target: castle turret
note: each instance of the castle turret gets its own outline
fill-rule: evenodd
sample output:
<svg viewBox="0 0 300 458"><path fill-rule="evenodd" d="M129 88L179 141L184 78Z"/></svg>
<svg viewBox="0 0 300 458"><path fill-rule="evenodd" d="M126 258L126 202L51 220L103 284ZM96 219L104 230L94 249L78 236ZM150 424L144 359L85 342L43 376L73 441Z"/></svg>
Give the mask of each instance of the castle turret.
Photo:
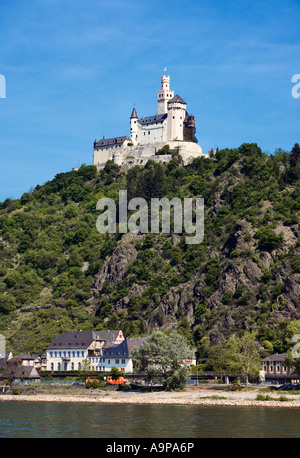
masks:
<svg viewBox="0 0 300 458"><path fill-rule="evenodd" d="M186 113L186 117L184 122L183 139L185 141L194 141L195 132L196 132L195 122L195 118L193 114L188 115L188 113Z"/></svg>
<svg viewBox="0 0 300 458"><path fill-rule="evenodd" d="M131 142L134 144L132 145L137 145L138 143L138 118L137 113L135 108L134 106L130 119L130 130Z"/></svg>
<svg viewBox="0 0 300 458"><path fill-rule="evenodd" d="M170 141L177 140L182 141L184 140L183 131L183 127L184 121L186 117L186 103L179 95L175 95L168 103L168 115L167 140Z"/></svg>
<svg viewBox="0 0 300 458"><path fill-rule="evenodd" d="M158 91L158 114L162 114L167 113L168 110L167 105L168 101L172 99L174 95L174 91L170 90L170 76L164 75L161 78L162 89Z"/></svg>

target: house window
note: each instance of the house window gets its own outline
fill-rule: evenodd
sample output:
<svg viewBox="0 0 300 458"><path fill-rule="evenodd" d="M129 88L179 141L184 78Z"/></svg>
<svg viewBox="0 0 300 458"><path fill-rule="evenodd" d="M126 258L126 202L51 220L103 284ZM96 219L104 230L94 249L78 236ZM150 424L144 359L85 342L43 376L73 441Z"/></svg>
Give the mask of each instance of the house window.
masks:
<svg viewBox="0 0 300 458"><path fill-rule="evenodd" d="M59 361L58 363L57 370L59 371L61 366Z"/></svg>
<svg viewBox="0 0 300 458"><path fill-rule="evenodd" d="M110 364L110 360L108 360L108 364Z"/></svg>
<svg viewBox="0 0 300 458"><path fill-rule="evenodd" d="M122 372L125 372L125 368L123 366L121 369Z"/></svg>
<svg viewBox="0 0 300 458"><path fill-rule="evenodd" d="M54 363L51 363L51 371L55 370L54 369Z"/></svg>
<svg viewBox="0 0 300 458"><path fill-rule="evenodd" d="M74 362L72 362L71 365L71 369L74 370Z"/></svg>
<svg viewBox="0 0 300 458"><path fill-rule="evenodd" d="M115 364L119 364L119 359L116 359L115 362Z"/></svg>
<svg viewBox="0 0 300 458"><path fill-rule="evenodd" d="M125 359L122 359L122 364L125 364Z"/></svg>

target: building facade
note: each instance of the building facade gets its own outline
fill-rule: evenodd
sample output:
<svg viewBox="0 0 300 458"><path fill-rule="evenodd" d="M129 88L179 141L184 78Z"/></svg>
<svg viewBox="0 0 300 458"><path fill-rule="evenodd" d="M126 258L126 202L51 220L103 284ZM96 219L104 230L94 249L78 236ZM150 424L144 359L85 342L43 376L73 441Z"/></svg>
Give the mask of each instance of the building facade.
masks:
<svg viewBox="0 0 300 458"><path fill-rule="evenodd" d="M299 383L299 376L291 371L285 363L286 354L280 354L276 353L268 356L263 359L261 363L260 378L261 381L272 383Z"/></svg>
<svg viewBox="0 0 300 458"><path fill-rule="evenodd" d="M174 91L170 89L170 76L164 75L161 78L161 88L157 94L157 114L146 117L143 116L139 118L135 106L133 109L130 118L130 136L122 136L111 138L104 138L94 142L94 151L93 164L99 169L103 168L108 159L120 165L124 165L130 167L136 165L144 165L150 159L162 162L168 162L172 159L172 155L161 155L157 154L162 147L168 144L170 148L178 152L182 157L184 164L188 164L196 157L202 156L209 157L209 155L202 152L202 148L194 142L194 138L196 130L195 123L195 118L193 114L189 114L186 109L187 105L185 101L178 95L174 95Z"/></svg>
<svg viewBox="0 0 300 458"><path fill-rule="evenodd" d="M80 370L82 366L82 361L85 360L91 361L91 358L101 358L104 349L113 345L120 344L124 339L123 334L121 330L108 330L106 331L77 331L67 332L52 341L46 351L46 370L51 371L65 371Z"/></svg>

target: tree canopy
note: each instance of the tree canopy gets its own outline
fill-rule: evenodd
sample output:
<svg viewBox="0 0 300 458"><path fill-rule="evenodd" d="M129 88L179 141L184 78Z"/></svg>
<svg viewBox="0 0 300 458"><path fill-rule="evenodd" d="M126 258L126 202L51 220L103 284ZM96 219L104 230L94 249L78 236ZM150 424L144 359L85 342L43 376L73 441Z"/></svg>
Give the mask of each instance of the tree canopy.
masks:
<svg viewBox="0 0 300 458"><path fill-rule="evenodd" d="M175 331L170 332L169 335L161 331L154 331L149 337L139 348L134 349L132 356L133 361L139 371L145 374L151 380L155 375L161 374L166 388L171 389L176 388L185 383L189 376L189 371L186 366L185 361L193 358L193 353L187 344L186 340L182 335Z"/></svg>

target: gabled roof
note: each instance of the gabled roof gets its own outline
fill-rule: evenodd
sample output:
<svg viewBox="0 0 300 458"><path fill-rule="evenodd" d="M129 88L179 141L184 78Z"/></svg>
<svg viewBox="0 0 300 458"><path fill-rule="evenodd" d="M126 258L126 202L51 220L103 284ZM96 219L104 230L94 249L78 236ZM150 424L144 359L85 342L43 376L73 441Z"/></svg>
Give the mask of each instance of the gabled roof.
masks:
<svg viewBox="0 0 300 458"><path fill-rule="evenodd" d="M263 359L263 361L284 361L284 360L286 356L285 354L279 354L278 353L270 355Z"/></svg>
<svg viewBox="0 0 300 458"><path fill-rule="evenodd" d="M36 369L32 366L7 366L6 368L1 370L0 373L0 378L4 378L11 377L15 379L39 379L40 377Z"/></svg>
<svg viewBox="0 0 300 458"><path fill-rule="evenodd" d="M19 354L14 357L14 359L30 360L35 360L35 356L24 353L20 354Z"/></svg>
<svg viewBox="0 0 300 458"><path fill-rule="evenodd" d="M137 347L138 348L143 344L148 336L144 336L146 337L129 338L125 338L124 341L119 344L111 346L103 350L103 357L107 357L116 358L116 357L123 358L130 358L131 353L133 349Z"/></svg>
<svg viewBox="0 0 300 458"><path fill-rule="evenodd" d="M120 145L124 143L124 141L128 140L130 139L126 136L118 136L120 137L108 138L104 138L98 141L95 141L94 143L94 147L97 148L105 147L107 146Z"/></svg>
<svg viewBox="0 0 300 458"><path fill-rule="evenodd" d="M177 103L181 103L186 105L186 103L179 95L175 95L173 98L168 101L168 105L170 103L176 102Z"/></svg>
<svg viewBox="0 0 300 458"><path fill-rule="evenodd" d="M142 125L148 125L156 123L162 123L167 117L167 113L163 113L165 114L159 114L147 117L143 117L139 119L139 123Z"/></svg>
<svg viewBox="0 0 300 458"><path fill-rule="evenodd" d="M58 337L52 341L48 347L48 349L86 349L95 341L106 341L105 345L109 345L118 337L120 330L114 330L94 331L75 331L67 332Z"/></svg>

